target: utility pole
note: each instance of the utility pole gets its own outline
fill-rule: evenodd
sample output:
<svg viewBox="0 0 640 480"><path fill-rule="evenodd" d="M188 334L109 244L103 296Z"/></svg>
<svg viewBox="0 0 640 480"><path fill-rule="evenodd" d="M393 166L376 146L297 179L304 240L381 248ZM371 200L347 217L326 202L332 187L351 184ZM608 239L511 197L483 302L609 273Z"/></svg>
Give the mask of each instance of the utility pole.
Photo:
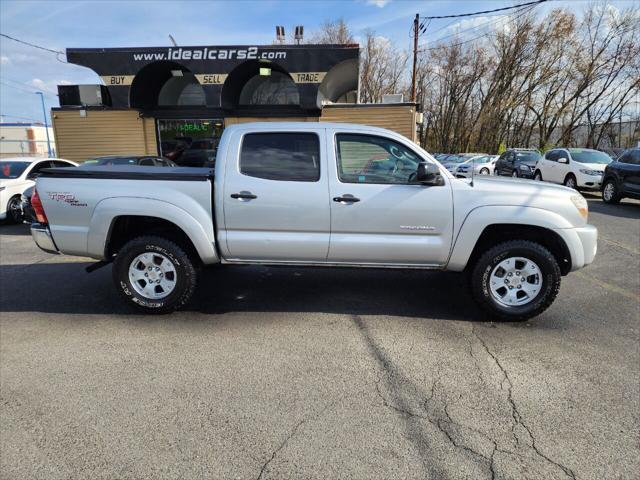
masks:
<svg viewBox="0 0 640 480"><path fill-rule="evenodd" d="M419 14L416 14L414 21L413 33L414 33L413 58L412 78L411 89L411 101L414 102L416 101L416 77L417 59L418 47L419 25Z"/></svg>
<svg viewBox="0 0 640 480"><path fill-rule="evenodd" d="M48 157L50 158L52 157L52 153L49 135L47 117L45 105L43 92L35 92L35 94L40 95L41 99L43 113L44 119L44 123L47 141Z"/></svg>

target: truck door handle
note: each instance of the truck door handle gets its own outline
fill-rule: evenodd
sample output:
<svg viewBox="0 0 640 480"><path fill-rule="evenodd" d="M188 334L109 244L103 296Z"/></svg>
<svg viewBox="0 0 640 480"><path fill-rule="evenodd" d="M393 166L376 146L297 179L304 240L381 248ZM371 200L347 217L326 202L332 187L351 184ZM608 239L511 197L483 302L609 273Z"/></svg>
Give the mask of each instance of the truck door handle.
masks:
<svg viewBox="0 0 640 480"><path fill-rule="evenodd" d="M248 200L251 199L255 199L258 197L250 192L243 191L239 193L234 193L229 196L234 199L244 199Z"/></svg>
<svg viewBox="0 0 640 480"><path fill-rule="evenodd" d="M337 197L334 197L333 200L335 202L346 202L353 203L358 202L361 200L360 199L353 196L354 195L347 194L346 195Z"/></svg>

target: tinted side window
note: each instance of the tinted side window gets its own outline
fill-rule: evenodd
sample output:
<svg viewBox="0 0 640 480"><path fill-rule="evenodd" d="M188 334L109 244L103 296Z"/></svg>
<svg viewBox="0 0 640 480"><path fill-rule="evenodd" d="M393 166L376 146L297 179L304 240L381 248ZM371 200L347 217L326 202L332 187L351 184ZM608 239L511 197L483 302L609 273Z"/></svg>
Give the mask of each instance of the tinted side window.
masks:
<svg viewBox="0 0 640 480"><path fill-rule="evenodd" d="M414 152L401 144L387 138L368 135L352 134L337 134L336 139L336 150L338 165L338 172L340 181L346 183L399 184L408 184L411 176L416 173L418 165L421 160Z"/></svg>
<svg viewBox="0 0 640 480"><path fill-rule="evenodd" d="M548 152L547 153L545 156L546 160L557 162L557 161L559 157L559 153L557 150L553 150Z"/></svg>
<svg viewBox="0 0 640 480"><path fill-rule="evenodd" d="M320 177L320 154L319 139L317 135L312 133L256 133L245 135L242 144L240 156L240 172L246 175L270 180L312 182L318 181Z"/></svg>
<svg viewBox="0 0 640 480"><path fill-rule="evenodd" d="M72 167L73 165L73 164L65 162L59 161L52 161L52 167L61 168Z"/></svg>
<svg viewBox="0 0 640 480"><path fill-rule="evenodd" d="M27 178L32 178L38 175L42 169L46 168L50 168L52 166L52 162L48 161L41 161L36 164L27 175Z"/></svg>
<svg viewBox="0 0 640 480"><path fill-rule="evenodd" d="M617 161L621 163L632 164L640 165L640 150L628 150L623 153L618 159Z"/></svg>
<svg viewBox="0 0 640 480"><path fill-rule="evenodd" d="M142 166L155 166L154 159L150 158L144 158L143 160L142 158L139 164Z"/></svg>

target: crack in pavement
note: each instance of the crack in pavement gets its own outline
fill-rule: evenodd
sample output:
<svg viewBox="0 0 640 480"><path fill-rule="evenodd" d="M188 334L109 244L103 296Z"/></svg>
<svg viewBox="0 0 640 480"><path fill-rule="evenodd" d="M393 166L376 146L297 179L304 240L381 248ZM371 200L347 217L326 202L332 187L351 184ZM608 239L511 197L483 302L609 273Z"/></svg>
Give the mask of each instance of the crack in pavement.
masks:
<svg viewBox="0 0 640 480"><path fill-rule="evenodd" d="M289 442L297 433L301 426L309 421L314 420L321 416L327 409L340 401L340 399L333 401L328 403L316 414L309 417L305 417L300 420L293 428L289 434L277 448L273 451L271 455L263 465L256 480L262 479L265 472L269 464L274 460L277 455Z"/></svg>
<svg viewBox="0 0 640 480"><path fill-rule="evenodd" d="M576 476L572 469L553 460L542 452L536 445L535 437L530 428L524 421L513 398L512 392L513 384L506 370L500 362L496 354L491 351L482 337L478 334L474 324L472 327L472 334L480 343L489 356L502 373L503 378L500 384L501 390L505 390L504 386L507 385L507 399L511 408L512 417L514 421L512 425L512 432L519 446L519 439L515 430L517 426L521 426L527 433L530 439L529 445L539 457L544 459L551 464L559 468L571 479L576 480Z"/></svg>

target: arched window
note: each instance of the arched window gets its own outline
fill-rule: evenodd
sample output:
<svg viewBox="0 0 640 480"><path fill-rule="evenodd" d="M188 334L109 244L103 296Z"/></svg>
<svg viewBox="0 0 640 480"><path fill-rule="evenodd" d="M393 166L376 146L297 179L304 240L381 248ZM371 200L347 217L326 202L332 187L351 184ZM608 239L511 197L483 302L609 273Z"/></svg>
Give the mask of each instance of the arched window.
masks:
<svg viewBox="0 0 640 480"><path fill-rule="evenodd" d="M158 106L202 106L206 105L206 100L204 90L194 75L189 72L182 72L181 76L173 76L166 81L160 90L158 97Z"/></svg>
<svg viewBox="0 0 640 480"><path fill-rule="evenodd" d="M241 91L238 104L243 106L254 105L299 105L300 101L297 86L287 74L269 69L261 69L269 71L269 75L255 75L247 81Z"/></svg>

